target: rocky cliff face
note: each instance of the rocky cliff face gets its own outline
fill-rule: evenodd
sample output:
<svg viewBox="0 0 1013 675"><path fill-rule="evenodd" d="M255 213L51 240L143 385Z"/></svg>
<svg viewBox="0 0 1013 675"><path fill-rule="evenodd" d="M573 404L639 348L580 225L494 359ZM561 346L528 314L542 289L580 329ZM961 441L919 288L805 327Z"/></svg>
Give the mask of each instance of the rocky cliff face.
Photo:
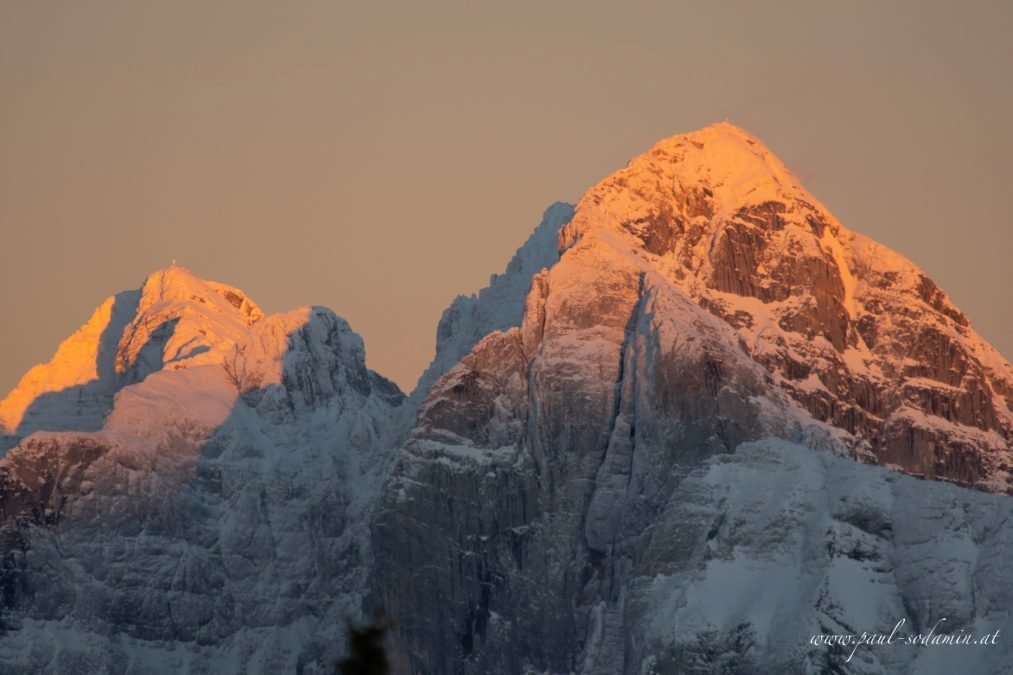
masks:
<svg viewBox="0 0 1013 675"><path fill-rule="evenodd" d="M903 618L913 634L939 622L977 632L1013 629L1013 590L1003 572L1009 541L1013 368L978 336L941 290L907 260L839 224L755 137L723 123L664 141L588 191L576 208L555 204L506 270L476 296L457 298L440 321L435 359L409 398L364 365L364 345L343 320L319 307L266 317L242 292L174 267L152 275L140 289L111 297L47 364L33 369L0 405L0 424L12 447L0 463L0 673L330 672L343 646L345 621L383 610L395 621L391 646L398 666L413 673L686 673L949 672L958 668L998 673L1013 657L1004 644L975 650L864 649L855 654L809 645L812 634L888 630Z"/></svg>
<svg viewBox="0 0 1013 675"><path fill-rule="evenodd" d="M678 654L664 661L637 633L636 625L655 621L647 580L661 570L691 587L708 568L725 517L759 537L762 530L744 503L716 502L708 517L714 536L672 522L675 513L700 508L696 483L748 443L776 437L922 476L1008 493L1013 371L926 276L898 255L842 227L755 137L724 123L664 141L588 191L561 232L559 262L534 277L520 326L487 335L429 390L412 433L399 453L373 522L374 602L388 606L400 622L401 649L416 672L682 672ZM755 641L786 638L746 621L740 643L705 647L702 629L728 640L727 624L695 624L686 649L732 650L739 668L753 669L744 654L756 650L759 664L781 673L788 661ZM835 556L829 554L811 584L830 585ZM714 555L731 564L742 554L733 541ZM907 602L906 589L894 584L888 592ZM928 617L907 610L916 623Z"/></svg>

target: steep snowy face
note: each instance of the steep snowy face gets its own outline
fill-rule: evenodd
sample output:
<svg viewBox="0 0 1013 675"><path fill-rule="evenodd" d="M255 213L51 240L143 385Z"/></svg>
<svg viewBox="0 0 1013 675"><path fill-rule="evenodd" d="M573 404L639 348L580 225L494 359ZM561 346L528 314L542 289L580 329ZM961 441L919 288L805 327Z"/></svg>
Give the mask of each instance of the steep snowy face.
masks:
<svg viewBox="0 0 1013 675"><path fill-rule="evenodd" d="M373 521L374 601L395 615L404 656L416 672L649 672L643 643L626 640L634 623L651 620L651 611L633 602L639 571L649 578L660 566L697 573L690 549L704 544L694 535L656 552L651 541L700 469L750 443L775 437L923 475L999 492L1008 492L1013 369L974 332L941 291L910 262L840 225L756 138L726 123L699 131L667 139L588 191L559 235L559 262L533 276L520 325L488 334L434 384L419 409L418 423L400 451ZM745 506L728 517L749 517ZM816 524L805 536L822 537ZM430 608L443 608L434 622Z"/></svg>
<svg viewBox="0 0 1013 675"><path fill-rule="evenodd" d="M344 321L325 308L314 307L266 317L237 289L199 279L176 267L151 275L141 290L105 303L88 325L62 346L50 364L38 368L7 401L25 400L34 386L41 397L73 393L47 409L60 415L32 417L36 431L24 437L0 461L0 672L144 672L331 672L344 642L345 620L358 615L370 554L365 523L396 442L391 424L404 398L396 386L366 368L363 342ZM75 387L102 394L101 405L81 407ZM122 297L132 300L132 315L110 320L111 310Z"/></svg>

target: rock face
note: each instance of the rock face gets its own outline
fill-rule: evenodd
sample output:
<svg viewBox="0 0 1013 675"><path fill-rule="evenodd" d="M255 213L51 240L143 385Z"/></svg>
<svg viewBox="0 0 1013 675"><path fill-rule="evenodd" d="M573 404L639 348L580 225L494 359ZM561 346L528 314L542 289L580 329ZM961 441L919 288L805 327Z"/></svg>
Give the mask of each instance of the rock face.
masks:
<svg viewBox="0 0 1013 675"><path fill-rule="evenodd" d="M711 557L734 565L740 555L768 557L767 542L744 502L694 502L728 455L772 436L927 477L1008 493L1013 369L970 328L967 320L911 262L840 225L757 139L729 124L664 141L588 191L559 237L560 260L533 278L521 325L487 335L430 389L392 471L373 521L373 599L398 619L400 650L415 673L535 672L686 672L689 655L706 649L699 671L711 672L708 659L731 650L730 667L783 673L791 659L766 642L787 640L791 650L803 648L802 636L745 621L736 643L707 646L703 631L728 640L728 623L695 623L679 638L637 632L661 613L651 598L651 578L663 572L684 595L708 572ZM815 633L825 614L842 626L859 626L850 613L830 611L807 595L796 598ZM884 595L902 599L890 606L919 626L930 616L906 606L911 589L893 581ZM832 584L836 555L828 553L813 571L812 589ZM671 521L688 510L707 514L693 526ZM721 518L745 529L723 544ZM961 607L963 617L982 617L974 603ZM788 526L798 517L763 511ZM768 611L768 599L757 597L751 611ZM906 561L893 575L916 577ZM865 468L867 481L885 480L882 473ZM735 537L755 548L743 555ZM825 531L808 530L800 536L822 538ZM826 507L815 488L805 494ZM907 560L909 552L878 552ZM776 471L793 472L787 460ZM672 603L686 601L673 590Z"/></svg>
<svg viewBox="0 0 1013 675"><path fill-rule="evenodd" d="M34 368L0 405L0 430L13 446L0 461L0 673L222 673L331 672L344 646L345 623L383 610L394 622L389 648L400 673L629 673L1003 672L1013 658L1006 643L980 649L937 648L826 649L809 644L812 634L888 631L902 618L911 635L939 624L976 633L1013 630L1013 589L1003 569L1013 550L1009 529L1013 370L923 273L902 257L840 225L756 138L728 124L665 140L587 192L576 208L555 204L506 269L476 296L457 298L440 321L435 359L409 398L364 365L364 345L344 321L320 307L267 317L238 289L198 279L177 266L152 275L141 289L113 296L45 365Z"/></svg>

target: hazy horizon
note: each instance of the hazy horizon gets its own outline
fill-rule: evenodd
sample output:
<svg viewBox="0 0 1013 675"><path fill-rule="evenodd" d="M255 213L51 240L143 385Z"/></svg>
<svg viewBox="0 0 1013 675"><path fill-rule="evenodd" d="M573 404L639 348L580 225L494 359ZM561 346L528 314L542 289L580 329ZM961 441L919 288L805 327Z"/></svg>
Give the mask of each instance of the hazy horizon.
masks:
<svg viewBox="0 0 1013 675"><path fill-rule="evenodd" d="M0 80L7 104L0 111L0 308L6 329L0 335L0 399L34 363L45 362L106 296L138 286L149 273L176 260L199 276L240 287L268 313L317 303L331 308L364 337L369 366L409 390L434 353L436 323L455 295L475 292L501 270L553 201L570 201L660 139L727 119L757 135L848 228L876 239L920 265L1007 359L1013 357L1013 315L1005 306L1013 275L1007 260L1013 241L1004 201L1013 141L1013 91L1002 84L1013 67L1013 48L1004 36L1013 8L1003 3L867 3L853 7L782 3L783 11L765 13L762 7L519 3L503 6L451 3L346 7L316 2L283 7L267 3L189 3L144 7L114 3L31 5L0 2Z"/></svg>

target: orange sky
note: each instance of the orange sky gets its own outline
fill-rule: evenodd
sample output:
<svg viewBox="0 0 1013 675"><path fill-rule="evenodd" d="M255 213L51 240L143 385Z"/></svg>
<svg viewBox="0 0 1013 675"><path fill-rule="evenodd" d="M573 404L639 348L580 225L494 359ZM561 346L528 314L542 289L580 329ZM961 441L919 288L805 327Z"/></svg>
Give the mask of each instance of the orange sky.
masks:
<svg viewBox="0 0 1013 675"><path fill-rule="evenodd" d="M503 266L553 200L576 201L585 189L663 137L727 118L760 136L849 228L876 238L923 266L1007 358L1013 357L1013 312L1009 312L1013 235L1007 203L1013 153L1013 44L1006 34L1013 20L1011 3L719 3L476 2L374 3L301 2L33 3L0 0L0 353L0 396L85 320L106 295L139 285L147 273L176 259L202 276L240 286L268 312L321 303L348 319L366 341L369 365L409 389L432 355L436 321L455 294L475 291Z"/></svg>

